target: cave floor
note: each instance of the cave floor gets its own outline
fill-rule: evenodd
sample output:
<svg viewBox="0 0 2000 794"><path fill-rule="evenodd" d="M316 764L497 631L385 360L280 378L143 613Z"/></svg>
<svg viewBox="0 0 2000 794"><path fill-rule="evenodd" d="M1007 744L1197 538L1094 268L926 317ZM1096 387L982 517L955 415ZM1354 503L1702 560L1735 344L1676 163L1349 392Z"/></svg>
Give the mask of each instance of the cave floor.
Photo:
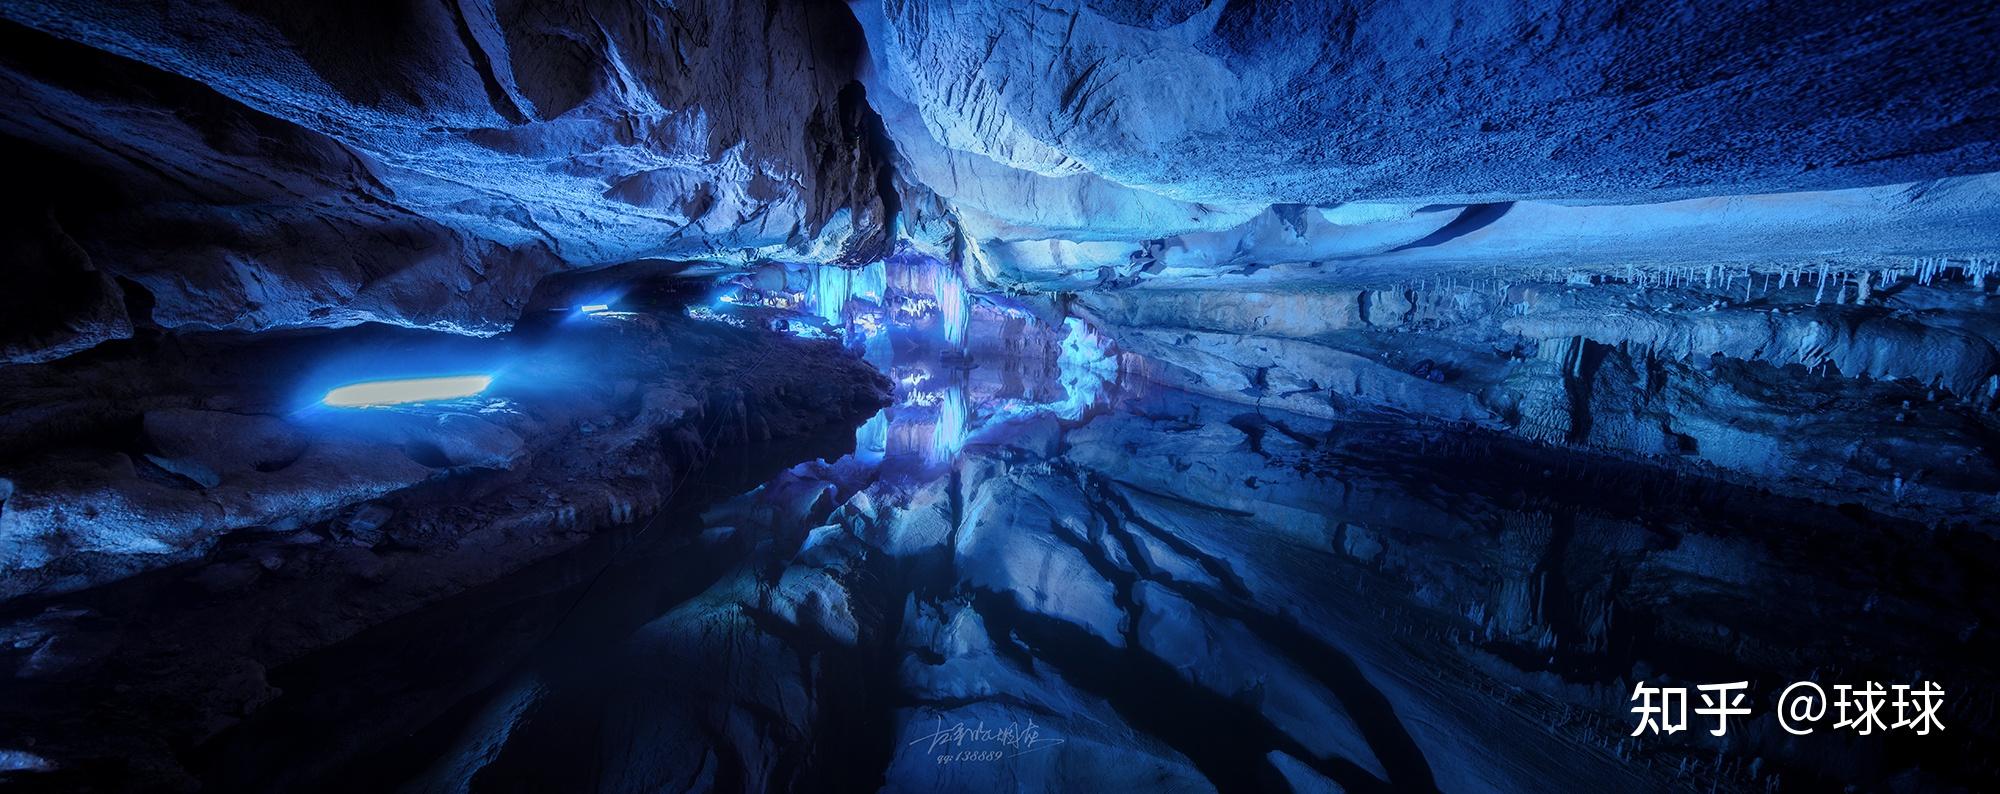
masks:
<svg viewBox="0 0 2000 794"><path fill-rule="evenodd" d="M290 558L271 538L226 542L202 561L11 609L0 625L55 672L0 684L0 745L56 767L8 782L55 789L378 790L1104 790L1428 790L1529 789L1558 778L1609 790L1811 788L1815 777L1949 785L1990 778L1992 654L1977 651L2000 609L1980 583L2000 574L2000 550L1990 537L1783 497L1715 477L1385 416L1323 421L1206 400L1055 360L941 357L921 347L891 346L870 355L898 384L895 404L852 431L724 447L651 520L610 530L465 592L443 593L349 638L314 637L320 611L395 611L368 549ZM1861 741L1833 730L1797 738L1779 730L1772 704L1788 682L1941 681L1948 691L1942 736ZM1633 738L1628 700L1635 682L1687 685L1749 680L1753 715L1716 740L1704 730ZM285 562L249 585L221 587L213 580L275 555Z"/></svg>

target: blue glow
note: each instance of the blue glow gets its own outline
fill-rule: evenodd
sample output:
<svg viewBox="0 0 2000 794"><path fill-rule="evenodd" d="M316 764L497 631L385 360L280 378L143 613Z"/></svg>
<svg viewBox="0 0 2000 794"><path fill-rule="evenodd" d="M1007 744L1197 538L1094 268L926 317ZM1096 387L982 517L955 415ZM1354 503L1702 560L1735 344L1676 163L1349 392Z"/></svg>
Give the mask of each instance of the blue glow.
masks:
<svg viewBox="0 0 2000 794"><path fill-rule="evenodd" d="M463 398L477 395L489 387L493 378L489 375L458 375L448 376L370 381L343 386L330 390L321 402L327 406L347 408L374 407Z"/></svg>
<svg viewBox="0 0 2000 794"><path fill-rule="evenodd" d="M890 420L886 409L877 413L857 429L855 457L865 463L878 464L884 460L889 446Z"/></svg>
<svg viewBox="0 0 2000 794"><path fill-rule="evenodd" d="M847 268L831 265L817 265L812 268L812 285L806 296L811 312L832 324L845 324L849 300L880 304L887 292L886 264L879 261L860 268Z"/></svg>
<svg viewBox="0 0 2000 794"><path fill-rule="evenodd" d="M1108 343L1077 318L1064 318L1065 337L1058 345L1058 382L1065 396L1059 401L1039 403L1008 399L994 406L987 426L1046 413L1066 421L1075 421L1103 400L1108 389L1118 378L1118 362Z"/></svg>
<svg viewBox="0 0 2000 794"><path fill-rule="evenodd" d="M598 303L596 304L587 304L579 306L578 310L585 313L592 313L609 311L610 307L608 304Z"/></svg>
<svg viewBox="0 0 2000 794"><path fill-rule="evenodd" d="M807 339L840 339L841 335L838 329L832 331L802 322L792 322L787 324L786 331L794 336Z"/></svg>
<svg viewBox="0 0 2000 794"><path fill-rule="evenodd" d="M741 328L747 326L746 322L741 318L722 313L705 306L688 306L684 311L685 315L694 320L719 323Z"/></svg>
<svg viewBox="0 0 2000 794"><path fill-rule="evenodd" d="M970 436L968 401L965 392L955 385L944 391L937 402L937 416L933 431L930 458L937 463L953 460L964 447Z"/></svg>
<svg viewBox="0 0 2000 794"><path fill-rule="evenodd" d="M936 291L936 300L940 315L940 328L946 341L955 346L963 346L970 326L970 317L968 309L968 294L959 272L951 266L940 266L937 272Z"/></svg>
<svg viewBox="0 0 2000 794"><path fill-rule="evenodd" d="M1065 391L1065 399L1050 406L1050 411L1067 420L1079 419L1085 411L1101 398L1108 384L1117 378L1118 363L1108 344L1082 321L1074 317L1064 318L1066 336L1059 344L1059 380Z"/></svg>
<svg viewBox="0 0 2000 794"><path fill-rule="evenodd" d="M906 391L917 389L933 379L933 374L927 367L920 365L900 366L894 368L893 376L898 384Z"/></svg>
<svg viewBox="0 0 2000 794"><path fill-rule="evenodd" d="M807 292L813 313L831 323L842 322L841 314L847 299L851 273L845 269L832 266L819 266L813 269L814 282L812 289Z"/></svg>

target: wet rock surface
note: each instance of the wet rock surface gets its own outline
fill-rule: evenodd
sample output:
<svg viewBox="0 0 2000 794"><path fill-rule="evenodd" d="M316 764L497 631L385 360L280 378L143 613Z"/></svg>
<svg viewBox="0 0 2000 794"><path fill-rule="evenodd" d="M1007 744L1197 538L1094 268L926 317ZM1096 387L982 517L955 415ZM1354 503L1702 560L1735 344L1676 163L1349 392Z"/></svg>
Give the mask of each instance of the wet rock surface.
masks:
<svg viewBox="0 0 2000 794"><path fill-rule="evenodd" d="M23 394L65 395L63 421L11 424L20 446L40 456L11 461L11 491L0 511L7 552L7 745L36 747L34 758L62 757L37 784L150 789L193 785L176 756L274 702L284 692L269 670L428 604L439 603L603 533L625 536L670 500L696 501L682 490L777 439L808 439L828 422L874 410L884 393L881 377L828 343L683 318L675 312L601 318L574 316L554 329L482 342L448 342L464 358L505 346L514 383L454 404L349 410L299 406L299 394L267 392L268 381L242 376L290 367L305 383L339 377L337 362L360 356L375 364L436 355L440 339L388 329L361 329L289 340L183 339L132 351L106 350L89 361L6 370ZM104 368L149 372L151 379L116 379L135 393L95 393ZM576 369L582 351L621 362L612 375Z"/></svg>
<svg viewBox="0 0 2000 794"><path fill-rule="evenodd" d="M4 426L14 454L4 465L12 491L0 506L0 545L6 596L66 591L104 582L138 569L198 558L231 532L278 533L313 528L361 545L455 543L467 533L547 524L570 530L627 522L658 508L667 483L719 444L800 435L830 420L869 409L881 396L882 378L831 344L684 318L675 307L661 315L574 316L557 328L478 342L381 328L300 336L296 339L166 338L59 364L10 368L0 374L20 407ZM426 360L493 369L498 384L477 398L412 408L339 409L320 404L317 390L363 373L379 375ZM592 360L619 362L615 373L582 366ZM279 386L269 376L279 370L296 377Z"/></svg>
<svg viewBox="0 0 2000 794"><path fill-rule="evenodd" d="M1989 527L1929 528L1892 515L1786 497L1693 471L1534 444L1495 431L1414 427L1390 415L1329 420L1158 390L1128 376L1121 386L1061 377L1061 340L1016 329L985 336L999 350L965 373L903 382L881 448L867 429L816 461L690 491L636 531L610 533L522 570L363 630L388 604L440 585L412 567L471 564L464 551L371 551L305 532L228 548L201 565L13 613L15 717L87 701L138 717L117 759L82 755L61 721L10 739L60 766L29 784L175 780L229 789L682 790L819 787L994 791L1084 786L1147 790L1524 790L1555 779L1614 790L1809 790L1832 782L1955 787L1992 775L1976 749L1994 730L1981 711L1994 670L1980 653L1999 605L1981 585L2000 563ZM1952 685L1944 732L1925 742L1856 743L1837 734L1795 738L1778 731L1770 702L1786 681L1891 679L1915 671ZM1719 741L1702 733L1633 741L1626 701L1634 681L1702 682L1750 679L1758 710ZM958 431L930 390L949 385L978 398ZM338 610L343 619L246 606L241 594ZM483 535L479 571L516 553ZM898 353L890 372L924 368L925 352ZM135 606L169 592L206 594L171 606ZM161 726L175 726L191 744L157 745ZM963 444L939 444L938 432L965 432ZM135 678L128 664L165 665Z"/></svg>
<svg viewBox="0 0 2000 794"><path fill-rule="evenodd" d="M0 784L54 791L1431 790L1981 791L1990 788L2000 492L2000 125L1999 20L1979 4L1240 2L490 2L327 4L25 0L0 7L0 168L15 178L0 213ZM1938 735L1789 734L1775 722L1777 691L1790 682L1943 684ZM1722 735L1634 736L1633 686L1749 681L1753 714ZM470 392L354 408L333 394L408 376L480 381Z"/></svg>
<svg viewBox="0 0 2000 794"><path fill-rule="evenodd" d="M1425 420L1499 429L1544 443L1640 455L1673 466L1691 463L1754 477L1762 486L1834 503L1850 501L1929 520L1983 522L2000 487L1989 451L1995 437L1996 359L1986 276L1927 280L1920 266L1899 272L1783 271L1765 274L1712 267L1622 278L1585 276L1562 282L1445 279L1390 290L1329 290L1300 285L1249 293L1195 287L1143 288L1082 294L1076 302L1158 382L1242 404L1333 418L1362 407L1385 408Z"/></svg>

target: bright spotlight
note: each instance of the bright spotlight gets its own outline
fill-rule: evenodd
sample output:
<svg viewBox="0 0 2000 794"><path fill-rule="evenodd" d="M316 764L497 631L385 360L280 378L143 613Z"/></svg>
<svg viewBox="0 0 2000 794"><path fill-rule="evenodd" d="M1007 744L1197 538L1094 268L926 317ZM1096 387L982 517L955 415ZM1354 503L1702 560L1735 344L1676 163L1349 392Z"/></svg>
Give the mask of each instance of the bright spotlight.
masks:
<svg viewBox="0 0 2000 794"><path fill-rule="evenodd" d="M578 307L579 311L585 313L595 313L609 311L610 307L609 304L597 303L599 304L586 304Z"/></svg>
<svg viewBox="0 0 2000 794"><path fill-rule="evenodd" d="M493 379L489 374L450 376L372 381L348 385L333 389L321 400L327 406L348 408L384 406L461 398L476 395L487 389Z"/></svg>

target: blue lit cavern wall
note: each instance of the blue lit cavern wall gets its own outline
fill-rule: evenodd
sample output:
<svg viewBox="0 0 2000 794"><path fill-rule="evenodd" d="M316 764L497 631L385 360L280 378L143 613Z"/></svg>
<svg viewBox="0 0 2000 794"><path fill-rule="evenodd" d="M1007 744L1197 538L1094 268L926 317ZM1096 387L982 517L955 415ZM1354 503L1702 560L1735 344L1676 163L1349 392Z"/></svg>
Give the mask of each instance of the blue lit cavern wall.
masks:
<svg viewBox="0 0 2000 794"><path fill-rule="evenodd" d="M2000 656L2000 12L1981 3L1448 2L989 0L332 3L19 0L0 5L0 164L9 175L0 272L0 791L1440 791L1993 791Z"/></svg>

